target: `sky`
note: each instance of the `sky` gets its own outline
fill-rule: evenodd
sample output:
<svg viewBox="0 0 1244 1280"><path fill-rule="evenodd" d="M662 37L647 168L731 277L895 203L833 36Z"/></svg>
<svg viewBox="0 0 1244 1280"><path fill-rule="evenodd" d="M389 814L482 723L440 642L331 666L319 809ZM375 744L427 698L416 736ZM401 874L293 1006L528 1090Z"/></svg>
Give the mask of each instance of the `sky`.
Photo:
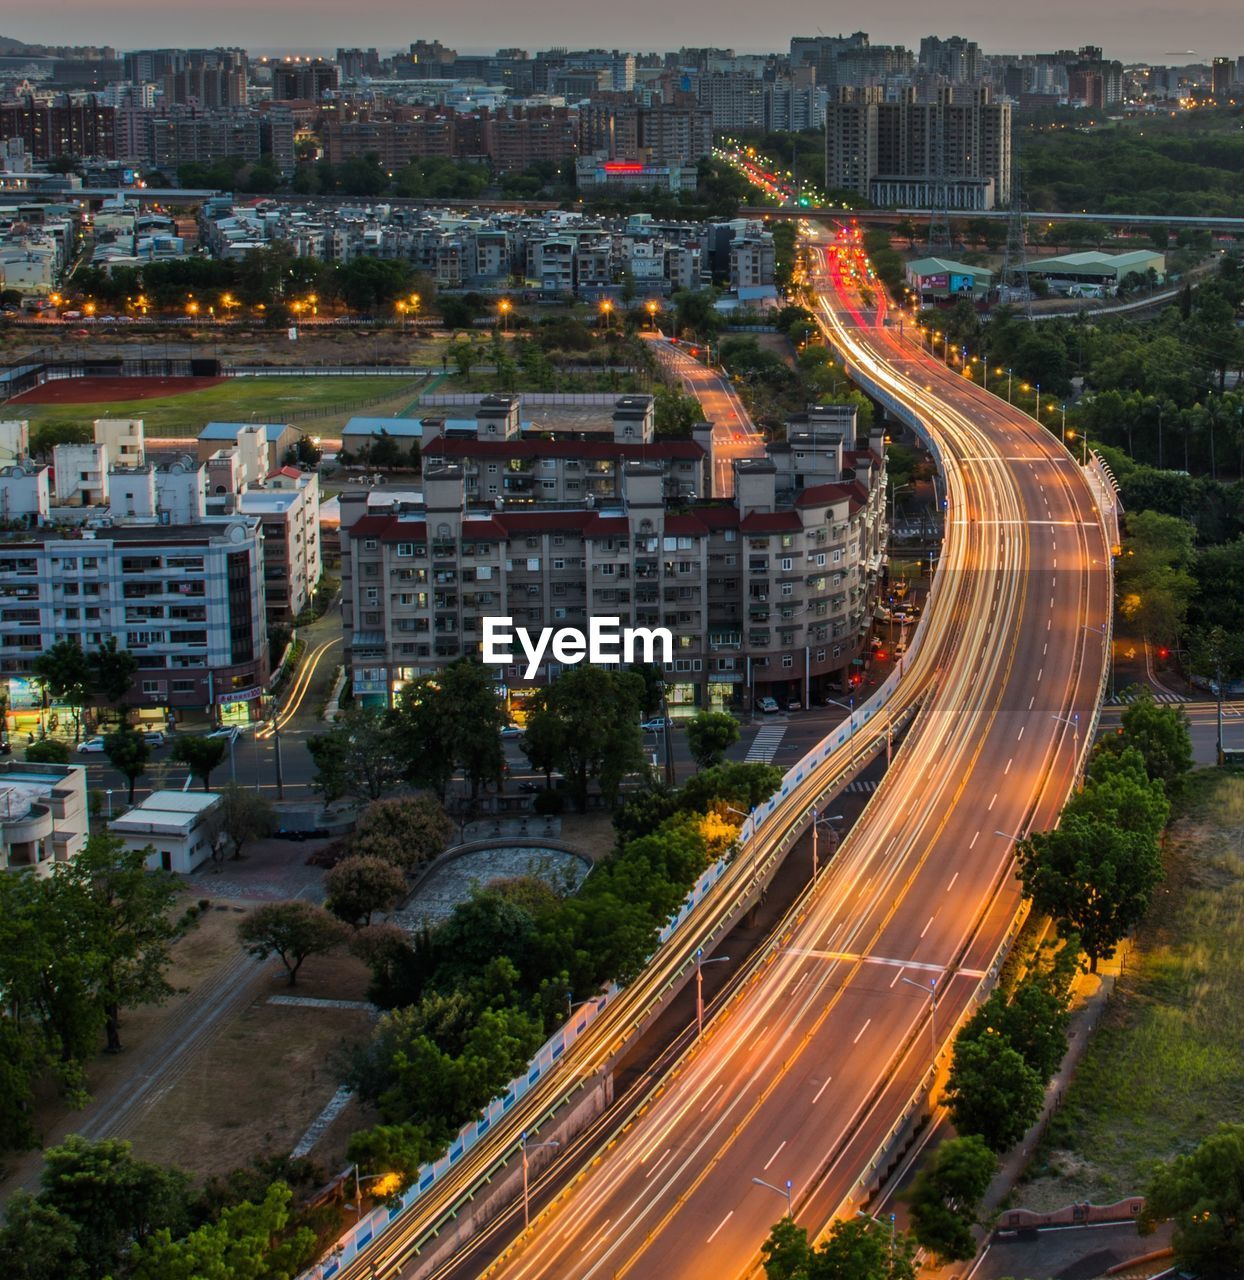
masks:
<svg viewBox="0 0 1244 1280"><path fill-rule="evenodd" d="M935 8L923 0L889 0L881 11L842 5L829 9L817 0L783 0L758 5L754 0L670 1L630 0L611 5L573 0L512 0L508 3L411 4L409 0L365 0L350 8L335 0L267 0L262 6L230 0L204 4L199 0L46 0L0 17L0 35L41 43L110 44L119 48L226 44L262 51L331 51L338 46L375 46L383 51L407 46L414 38L437 39L461 52L485 52L501 47L604 47L662 51L686 45L733 47L738 52L783 51L792 35L834 34L864 28L875 44L900 43L916 49L921 35L963 35L976 40L986 52L1038 51L1097 43L1110 58L1175 64L1244 54L1244 31L1237 0L1192 0L1163 4L1102 0L1086 6L1082 0L943 0Z"/></svg>

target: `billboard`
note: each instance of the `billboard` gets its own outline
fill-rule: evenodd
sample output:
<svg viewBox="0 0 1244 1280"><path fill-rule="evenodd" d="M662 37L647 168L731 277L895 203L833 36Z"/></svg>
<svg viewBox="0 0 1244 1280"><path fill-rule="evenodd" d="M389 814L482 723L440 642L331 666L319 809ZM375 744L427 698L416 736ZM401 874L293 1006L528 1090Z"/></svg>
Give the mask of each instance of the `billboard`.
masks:
<svg viewBox="0 0 1244 1280"><path fill-rule="evenodd" d="M949 289L951 293L972 293L974 289L974 277L970 275L958 274L951 274L949 278Z"/></svg>
<svg viewBox="0 0 1244 1280"><path fill-rule="evenodd" d="M925 276L920 278L920 286L924 289L944 289L948 287L948 276L944 274Z"/></svg>

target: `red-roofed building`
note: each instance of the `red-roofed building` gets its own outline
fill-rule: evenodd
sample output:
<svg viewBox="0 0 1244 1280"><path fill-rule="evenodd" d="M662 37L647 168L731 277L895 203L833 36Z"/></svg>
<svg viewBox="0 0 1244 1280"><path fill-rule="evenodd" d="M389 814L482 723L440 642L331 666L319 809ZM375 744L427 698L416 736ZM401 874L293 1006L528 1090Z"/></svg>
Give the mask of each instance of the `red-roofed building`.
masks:
<svg viewBox="0 0 1244 1280"><path fill-rule="evenodd" d="M667 698L675 716L706 707L747 707L759 695L805 700L841 693L853 663L868 654L868 637L884 560L884 467L880 432L858 450L851 406L813 406L764 457L735 463L735 498L712 502L681 489L679 463L702 467L707 454L697 442L530 439L507 427L497 439L451 431L426 446L422 493L379 514L374 504L388 497L342 494L343 611L348 663L356 695L385 702L402 684L459 658L481 653L485 618L504 617L532 632L563 627L585 631L590 618L616 617L622 627L669 628L675 648L666 668ZM561 668L548 661L530 683L519 661L496 671L514 715L534 688L556 678ZM568 489L577 462L581 481L603 477L599 488ZM546 473L556 496L541 501ZM518 476L530 477L522 488L504 482Z"/></svg>

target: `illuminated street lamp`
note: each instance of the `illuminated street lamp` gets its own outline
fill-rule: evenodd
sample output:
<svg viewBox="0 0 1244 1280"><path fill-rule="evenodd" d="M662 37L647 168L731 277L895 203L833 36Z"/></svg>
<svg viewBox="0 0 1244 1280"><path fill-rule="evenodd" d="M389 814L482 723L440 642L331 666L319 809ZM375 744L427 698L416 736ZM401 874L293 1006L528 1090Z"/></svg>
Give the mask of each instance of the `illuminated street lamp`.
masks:
<svg viewBox="0 0 1244 1280"><path fill-rule="evenodd" d="M657 329L656 321L656 316L660 309L659 304L654 300L649 300L645 305L645 309L648 315L650 324L654 331Z"/></svg>
<svg viewBox="0 0 1244 1280"><path fill-rule="evenodd" d="M728 963L730 958L726 956L721 956L705 961L703 957L703 948L698 948L695 954L696 976L696 1006L697 1040L702 1039L703 1029L704 1006L703 999L703 969L707 964L722 963Z"/></svg>
<svg viewBox="0 0 1244 1280"><path fill-rule="evenodd" d="M786 1216L793 1219L792 1202L792 1181L787 1178L784 1188L777 1186L757 1177L753 1177L752 1182L757 1185L768 1189L785 1198L787 1206Z"/></svg>
<svg viewBox="0 0 1244 1280"><path fill-rule="evenodd" d="M930 1000L930 1020L932 1053L935 1060L937 1053L936 1020L937 994L937 976L932 976L929 981L929 986L926 990L923 984L902 976L901 981L915 987L928 995Z"/></svg>
<svg viewBox="0 0 1244 1280"><path fill-rule="evenodd" d="M613 303L610 299L606 298L600 302L600 310L604 318L606 328L611 328L612 315L613 311Z"/></svg>
<svg viewBox="0 0 1244 1280"><path fill-rule="evenodd" d="M498 304L498 309L502 323L503 332L508 331L508 317L512 309L512 302L508 299L502 298Z"/></svg>

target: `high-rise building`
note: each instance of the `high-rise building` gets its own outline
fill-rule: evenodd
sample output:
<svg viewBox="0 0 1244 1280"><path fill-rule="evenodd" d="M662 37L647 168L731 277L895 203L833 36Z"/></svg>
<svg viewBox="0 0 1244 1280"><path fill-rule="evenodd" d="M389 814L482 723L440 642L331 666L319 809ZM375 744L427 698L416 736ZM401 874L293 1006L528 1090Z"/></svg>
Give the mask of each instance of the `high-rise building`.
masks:
<svg viewBox="0 0 1244 1280"><path fill-rule="evenodd" d="M1211 75L1212 96L1217 104L1224 105L1229 101L1231 96L1231 87L1234 80L1235 67L1232 59L1225 57L1215 57L1212 62Z"/></svg>
<svg viewBox="0 0 1244 1280"><path fill-rule="evenodd" d="M828 106L826 130L826 180L828 187L852 191L883 205L930 207L944 203L950 209L983 210L1006 205L1011 198L1011 104L992 101L989 89L960 96L947 87L932 102L917 102L911 90L895 101L882 101L881 89L841 89Z"/></svg>
<svg viewBox="0 0 1244 1280"><path fill-rule="evenodd" d="M115 109L104 105L92 95L77 100L66 95L44 102L30 96L16 102L0 103L0 140L21 139L27 156L37 162L70 157L115 159Z"/></svg>
<svg viewBox="0 0 1244 1280"><path fill-rule="evenodd" d="M920 66L933 74L943 76L952 84L963 84L975 82L981 75L981 58L978 44L959 36L944 39L929 35L921 40L919 58Z"/></svg>
<svg viewBox="0 0 1244 1280"><path fill-rule="evenodd" d="M339 81L339 71L337 65L322 58L308 58L292 57L274 64L272 68L273 85L272 96L274 100L319 100L325 92L337 89Z"/></svg>

